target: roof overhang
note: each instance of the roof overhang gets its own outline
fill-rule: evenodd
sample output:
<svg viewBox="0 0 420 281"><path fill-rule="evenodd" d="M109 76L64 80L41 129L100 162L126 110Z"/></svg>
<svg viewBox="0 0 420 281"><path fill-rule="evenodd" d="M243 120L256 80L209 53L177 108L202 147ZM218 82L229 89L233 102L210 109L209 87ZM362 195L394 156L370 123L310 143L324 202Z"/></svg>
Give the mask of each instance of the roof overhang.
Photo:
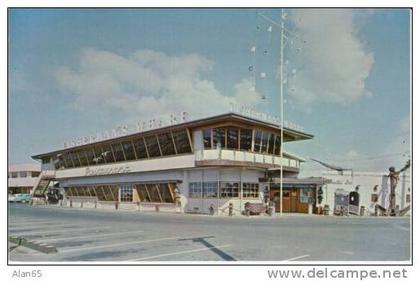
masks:
<svg viewBox="0 0 420 281"><path fill-rule="evenodd" d="M105 144L117 141L122 141L138 137L151 135L162 132L184 129L188 129L192 130L196 128L204 127L219 123L226 122L242 123L243 124L255 127L259 127L280 132L281 132L281 126L271 123L252 118L235 113L228 113L226 114L218 115L210 117L198 119L182 123L153 129L141 132L139 132L101 141L81 145L53 151L32 156L33 159L41 159L45 157L52 156L77 149L81 149L90 147L97 145ZM313 135L285 127L283 131L284 139L285 142L292 141L312 139Z"/></svg>

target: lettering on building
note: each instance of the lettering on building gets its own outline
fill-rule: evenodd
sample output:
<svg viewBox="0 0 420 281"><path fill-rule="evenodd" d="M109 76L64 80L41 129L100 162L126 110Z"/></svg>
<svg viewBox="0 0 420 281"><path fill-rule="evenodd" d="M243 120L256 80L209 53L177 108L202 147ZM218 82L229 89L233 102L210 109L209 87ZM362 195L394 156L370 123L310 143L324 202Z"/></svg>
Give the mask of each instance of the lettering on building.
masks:
<svg viewBox="0 0 420 281"><path fill-rule="evenodd" d="M85 173L86 177L87 176L108 175L113 174L127 173L131 171L130 167L128 166L115 166L111 167L94 167L96 168L88 167L86 168Z"/></svg>
<svg viewBox="0 0 420 281"><path fill-rule="evenodd" d="M230 103L230 110L231 112L240 114L249 117L281 126L281 119L279 116L273 115L258 111L252 107L235 103ZM295 123L291 122L287 120L283 120L283 124L285 128L287 128L299 131L303 131L303 127Z"/></svg>
<svg viewBox="0 0 420 281"><path fill-rule="evenodd" d="M117 126L116 128L98 133L94 135L78 137L68 141L64 141L64 148L68 148L82 145L115 138L146 131L156 129L167 126L183 123L188 121L189 115L187 112L184 111L179 113L171 113L170 115L152 119L140 121L139 120L135 126L130 126L126 124Z"/></svg>

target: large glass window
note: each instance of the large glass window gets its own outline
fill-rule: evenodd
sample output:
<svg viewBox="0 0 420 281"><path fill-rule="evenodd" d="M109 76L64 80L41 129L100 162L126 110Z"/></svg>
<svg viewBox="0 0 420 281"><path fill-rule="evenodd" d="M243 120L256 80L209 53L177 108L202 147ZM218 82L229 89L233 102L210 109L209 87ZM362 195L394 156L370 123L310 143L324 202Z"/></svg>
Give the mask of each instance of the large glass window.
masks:
<svg viewBox="0 0 420 281"><path fill-rule="evenodd" d="M276 135L272 133L271 133L269 138L268 147L268 154L273 154L274 152L274 147L275 139Z"/></svg>
<svg viewBox="0 0 420 281"><path fill-rule="evenodd" d="M269 133L265 131L262 134L261 149L261 153L267 153L267 146L269 137Z"/></svg>
<svg viewBox="0 0 420 281"><path fill-rule="evenodd" d="M144 202L151 202L151 198L148 190L146 185L144 184L137 184L139 185L135 185L135 187L139 195L141 201Z"/></svg>
<svg viewBox="0 0 420 281"><path fill-rule="evenodd" d="M240 150L250 151L252 147L252 130L250 129L240 129Z"/></svg>
<svg viewBox="0 0 420 281"><path fill-rule="evenodd" d="M276 137L274 149L274 154L276 155L280 155L281 137L277 135Z"/></svg>
<svg viewBox="0 0 420 281"><path fill-rule="evenodd" d="M258 198L259 196L259 188L258 183L243 183L243 191L242 189L243 198Z"/></svg>
<svg viewBox="0 0 420 281"><path fill-rule="evenodd" d="M40 173L41 172L31 172L31 177L39 177Z"/></svg>
<svg viewBox="0 0 420 281"><path fill-rule="evenodd" d="M97 146L95 146L94 149L94 156L95 156L93 160L94 163L97 164L105 163L105 159L103 158L106 158L102 155L102 151L101 147Z"/></svg>
<svg viewBox="0 0 420 281"><path fill-rule="evenodd" d="M134 142L135 151L136 149L137 158L140 159L148 158L146 149L144 141L144 139L142 138L132 141Z"/></svg>
<svg viewBox="0 0 420 281"><path fill-rule="evenodd" d="M144 138L146 139L147 149L149 153L149 157L156 157L161 156L160 151L158 144L158 143L157 139L155 135Z"/></svg>
<svg viewBox="0 0 420 281"><path fill-rule="evenodd" d="M201 198L202 196L202 189L201 182L193 182L189 183L189 197L192 198Z"/></svg>
<svg viewBox="0 0 420 281"><path fill-rule="evenodd" d="M133 200L133 189L131 184L123 184L125 185L121 185L120 190L120 201L123 202L132 202Z"/></svg>
<svg viewBox="0 0 420 281"><path fill-rule="evenodd" d="M226 129L224 128L214 128L213 131L213 148L219 148L219 147L223 149L226 148Z"/></svg>
<svg viewBox="0 0 420 281"><path fill-rule="evenodd" d="M168 203L174 203L174 197L172 188L173 184L167 183L155 183L153 184L135 184L134 187L137 191L139 198L141 202L147 202Z"/></svg>
<svg viewBox="0 0 420 281"><path fill-rule="evenodd" d="M116 185L97 185L99 186L94 186L95 192L97 196L99 201L117 201L118 199L118 188L120 188Z"/></svg>
<svg viewBox="0 0 420 281"><path fill-rule="evenodd" d="M119 143L116 143L112 144L112 147L116 161L118 162L126 160L124 158L123 149L121 143L117 142Z"/></svg>
<svg viewBox="0 0 420 281"><path fill-rule="evenodd" d="M261 143L262 135L262 131L257 130L255 131L254 144L254 152L260 153L261 149Z"/></svg>
<svg viewBox="0 0 420 281"><path fill-rule="evenodd" d="M173 195L170 189L170 188L169 184L165 183L161 183L156 185L159 190L160 194L163 201L164 202L169 203L173 203L174 201Z"/></svg>
<svg viewBox="0 0 420 281"><path fill-rule="evenodd" d="M160 147L163 155L174 155L175 153L174 142L170 133L168 132L169 133L164 133L159 135L158 138Z"/></svg>
<svg viewBox="0 0 420 281"><path fill-rule="evenodd" d="M216 182L203 182L203 197L206 198L217 198L218 183Z"/></svg>
<svg viewBox="0 0 420 281"><path fill-rule="evenodd" d="M79 150L77 151L78 155L78 156L81 162L81 166L87 166L88 164L88 160L84 151L83 150Z"/></svg>
<svg viewBox="0 0 420 281"><path fill-rule="evenodd" d="M134 149L131 141L124 141L126 142L122 142L122 144L126 158L126 160L134 160L135 158Z"/></svg>
<svg viewBox="0 0 420 281"><path fill-rule="evenodd" d="M227 131L227 148L230 149L238 149L238 138L239 132L238 128L228 128Z"/></svg>
<svg viewBox="0 0 420 281"><path fill-rule="evenodd" d="M161 202L163 201L159 188L159 184L147 184L147 188L149 192L151 199L152 202Z"/></svg>
<svg viewBox="0 0 420 281"><path fill-rule="evenodd" d="M66 168L72 168L74 167L73 164L71 157L69 153L63 153L64 163L65 161Z"/></svg>
<svg viewBox="0 0 420 281"><path fill-rule="evenodd" d="M89 196L96 197L95 188L92 186L87 186L86 188L86 192Z"/></svg>
<svg viewBox="0 0 420 281"><path fill-rule="evenodd" d="M90 165L98 164L95 161L95 156L92 148L90 148L85 151L85 152L88 162L89 166Z"/></svg>
<svg viewBox="0 0 420 281"><path fill-rule="evenodd" d="M223 198L234 198L239 197L239 183L237 182L221 182L220 191L220 197Z"/></svg>
<svg viewBox="0 0 420 281"><path fill-rule="evenodd" d="M11 177L13 178L17 178L18 177L18 173L16 172L11 172Z"/></svg>
<svg viewBox="0 0 420 281"><path fill-rule="evenodd" d="M178 155L179 154L186 153L190 153L193 151L192 150L187 132L187 131L185 128L184 130L176 131L172 132L172 133L175 143Z"/></svg>
<svg viewBox="0 0 420 281"><path fill-rule="evenodd" d="M76 152L70 152L70 156L72 159L74 166L75 167L79 167L81 166L78 156Z"/></svg>
<svg viewBox="0 0 420 281"><path fill-rule="evenodd" d="M101 155L103 155L102 156L106 162L107 163L111 163L115 162L115 161L114 157L113 152L110 145L108 144L109 145L104 145L102 148L103 151Z"/></svg>
<svg viewBox="0 0 420 281"><path fill-rule="evenodd" d="M206 149L210 149L211 147L211 129L209 128L204 130L203 131L203 136L204 148Z"/></svg>
<svg viewBox="0 0 420 281"><path fill-rule="evenodd" d="M27 176L27 172L26 171L23 171L19 172L19 177L24 178L28 177Z"/></svg>

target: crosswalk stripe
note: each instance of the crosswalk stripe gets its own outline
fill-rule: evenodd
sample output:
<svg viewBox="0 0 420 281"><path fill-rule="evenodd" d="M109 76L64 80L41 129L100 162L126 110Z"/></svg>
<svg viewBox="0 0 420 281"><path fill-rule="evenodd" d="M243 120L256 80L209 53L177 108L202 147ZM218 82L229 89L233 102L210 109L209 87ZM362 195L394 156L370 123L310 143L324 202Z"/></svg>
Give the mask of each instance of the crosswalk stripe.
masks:
<svg viewBox="0 0 420 281"><path fill-rule="evenodd" d="M100 238L105 237L122 235L129 234L141 233L145 231L141 230L137 230L135 231L131 231L112 233L103 234L89 235L85 235L77 236L67 237L44 239L39 239L39 241L48 242L66 241L71 240L76 240L82 238Z"/></svg>
<svg viewBox="0 0 420 281"><path fill-rule="evenodd" d="M109 227L101 227L100 229L97 227L93 227L91 228L77 228L65 229L61 229L50 231L33 231L35 232L30 231L26 232L19 231L13 232L14 231L10 232L12 235L18 236L22 236L44 234L46 235L51 234L66 232L74 232L90 230L103 230L111 228Z"/></svg>
<svg viewBox="0 0 420 281"><path fill-rule="evenodd" d="M132 260L129 261L139 261L157 258L169 256L184 254L189 253L205 251L208 251L215 248L224 248L229 247L232 245L230 244L226 244L224 245L218 245L210 247L204 247L196 249L181 251L176 252L168 253L157 255L140 258Z"/></svg>

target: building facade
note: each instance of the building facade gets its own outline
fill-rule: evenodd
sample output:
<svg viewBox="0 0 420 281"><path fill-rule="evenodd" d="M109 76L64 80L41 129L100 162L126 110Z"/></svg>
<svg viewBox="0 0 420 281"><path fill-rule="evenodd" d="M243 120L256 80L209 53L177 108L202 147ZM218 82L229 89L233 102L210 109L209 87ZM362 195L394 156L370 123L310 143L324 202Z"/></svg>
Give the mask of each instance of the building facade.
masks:
<svg viewBox="0 0 420 281"><path fill-rule="evenodd" d="M357 191L359 195L358 205L359 207L358 211L359 213L362 206L365 211L365 215L371 215L375 213L375 207L377 204L388 210L389 206L390 181L387 173L373 172L365 172L357 171L353 172L347 171L342 174L331 171L326 171L321 174L328 182L322 187L323 191L323 204L329 205L332 210L337 209L340 196L349 196L351 192ZM401 210L411 206L411 187L410 172L405 172L400 174L400 178L396 190L396 202L397 208ZM410 211L405 214L409 215Z"/></svg>
<svg viewBox="0 0 420 281"><path fill-rule="evenodd" d="M37 186L41 172L41 165L37 164L21 164L17 165L12 165L8 167L8 192L11 194L30 194L33 190L35 186Z"/></svg>
<svg viewBox="0 0 420 281"><path fill-rule="evenodd" d="M212 117L154 129L112 139L67 148L33 156L33 158L41 161L44 184L39 185L35 194L41 195L45 190L48 180L55 180L64 191L64 205L91 207L106 206L110 208L208 213L213 209L217 215L227 214L229 204L233 205L234 214L243 213L245 202L266 203L272 200L276 205L276 210L280 212L280 206L287 212L307 212L314 203L315 190L323 183L313 181L299 182L298 175L300 166L304 159L286 152L280 157L281 126L232 113ZM283 135L284 142L299 141L311 139L312 135L292 129L284 128ZM283 202L280 203L279 177L282 169L284 178Z"/></svg>

